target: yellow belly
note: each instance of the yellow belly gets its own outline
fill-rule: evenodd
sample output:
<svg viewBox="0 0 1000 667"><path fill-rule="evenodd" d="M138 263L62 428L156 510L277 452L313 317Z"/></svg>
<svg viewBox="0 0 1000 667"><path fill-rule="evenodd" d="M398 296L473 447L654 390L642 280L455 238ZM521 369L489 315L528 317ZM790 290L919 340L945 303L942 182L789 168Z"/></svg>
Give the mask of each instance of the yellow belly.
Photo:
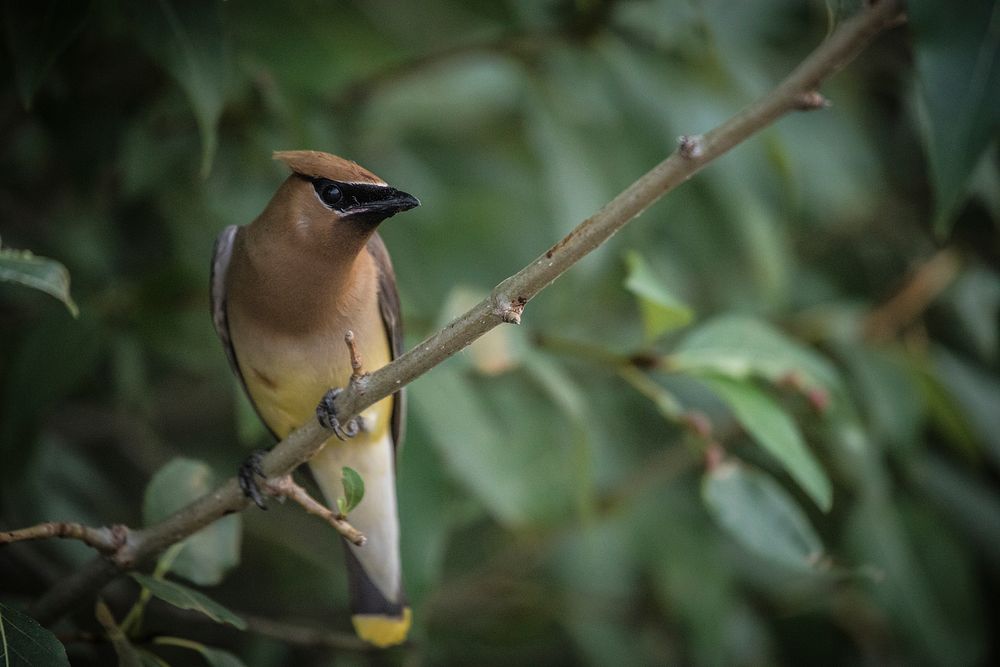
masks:
<svg viewBox="0 0 1000 667"><path fill-rule="evenodd" d="M234 345L241 370L251 398L268 427L281 439L314 416L317 404L330 388L346 388L351 372L347 347L334 336L316 341L306 339L284 340L272 335L267 342L240 340L240 336L234 336ZM388 425L392 409L392 397L383 400L363 412L363 430L358 439L363 441L380 436ZM380 340L360 341L362 360L367 370L373 370L390 361L388 342L383 336Z"/></svg>

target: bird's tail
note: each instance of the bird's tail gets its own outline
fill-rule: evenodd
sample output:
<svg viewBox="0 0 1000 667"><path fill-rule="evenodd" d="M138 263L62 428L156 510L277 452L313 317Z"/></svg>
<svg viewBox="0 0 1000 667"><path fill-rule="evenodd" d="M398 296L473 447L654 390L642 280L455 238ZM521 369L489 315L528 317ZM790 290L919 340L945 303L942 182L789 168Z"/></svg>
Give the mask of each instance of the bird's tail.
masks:
<svg viewBox="0 0 1000 667"><path fill-rule="evenodd" d="M387 428L380 437L363 433L348 441L331 440L309 464L329 503L335 507L336 499L343 496L342 469L345 465L354 469L361 475L365 485L365 493L361 502L349 514L348 520L367 537L365 544L359 547L344 541L353 625L358 636L381 648L405 642L411 622L411 612L403 591L399 539L399 525L396 499L394 449Z"/></svg>

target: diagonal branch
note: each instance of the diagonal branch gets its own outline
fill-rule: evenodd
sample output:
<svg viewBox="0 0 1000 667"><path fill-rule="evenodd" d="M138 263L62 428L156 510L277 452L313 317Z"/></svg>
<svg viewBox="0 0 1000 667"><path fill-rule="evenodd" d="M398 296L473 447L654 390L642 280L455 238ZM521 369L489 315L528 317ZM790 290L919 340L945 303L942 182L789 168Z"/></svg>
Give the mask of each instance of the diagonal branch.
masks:
<svg viewBox="0 0 1000 667"><path fill-rule="evenodd" d="M717 128L704 135L683 137L677 150L519 272L500 283L487 298L387 366L355 380L336 398L337 418L343 423L415 379L501 323L518 323L525 305L549 284L664 195L729 150L791 111L824 107L817 90L821 82L851 61L880 32L899 23L903 0L877 0L843 23L774 89ZM93 596L118 573L155 554L227 514L245 509L248 505L235 478L156 525L131 533L126 543L109 558L100 557L56 585L37 602L31 612L40 621L49 624L82 600ZM262 468L268 476L283 476L312 457L332 434L312 420L289 435L262 460Z"/></svg>

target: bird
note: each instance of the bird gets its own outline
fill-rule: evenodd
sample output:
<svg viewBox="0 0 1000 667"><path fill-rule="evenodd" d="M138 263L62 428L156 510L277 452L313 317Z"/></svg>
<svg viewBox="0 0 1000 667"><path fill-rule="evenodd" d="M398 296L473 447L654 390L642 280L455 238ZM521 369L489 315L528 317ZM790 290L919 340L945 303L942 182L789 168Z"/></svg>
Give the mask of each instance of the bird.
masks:
<svg viewBox="0 0 1000 667"><path fill-rule="evenodd" d="M402 328L399 297L389 254L376 229L386 218L418 206L419 201L352 161L321 151L275 151L272 157L292 170L260 215L246 226L231 225L222 231L214 246L210 282L212 319L233 370L262 421L278 440L316 415L321 399L327 408L327 418L335 421L333 406L338 388L346 385L352 373L351 359L343 342L347 331L352 331L366 371L376 370L402 353ZM405 642L413 617L403 589L396 490L396 454L402 442L405 404L402 390L364 410L351 430L332 422L335 434L309 462L310 470L330 505L343 495L342 468L351 467L361 475L366 490L361 501L350 513L349 519L368 539L362 547L344 541L352 624L359 637L381 648ZM263 507L252 473L260 470L259 458L251 458L240 472L245 492Z"/></svg>

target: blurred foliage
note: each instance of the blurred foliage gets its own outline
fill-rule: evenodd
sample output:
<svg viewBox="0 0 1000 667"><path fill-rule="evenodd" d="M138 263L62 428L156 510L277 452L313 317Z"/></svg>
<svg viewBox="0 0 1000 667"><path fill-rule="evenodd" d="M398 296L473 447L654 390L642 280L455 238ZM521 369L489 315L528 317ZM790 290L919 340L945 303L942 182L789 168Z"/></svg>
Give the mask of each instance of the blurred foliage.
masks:
<svg viewBox="0 0 1000 667"><path fill-rule="evenodd" d="M227 519L166 554L153 577L124 578L59 626L61 637L96 632L110 642L68 641L72 664L108 664L115 659L193 665L192 650L212 665L330 665L421 661L431 664L985 664L997 661L1000 569L1000 160L997 153L997 5L979 0L965 13L913 0L913 25L888 32L825 87L832 109L789 117L734 150L653 208L528 305L522 327L498 329L413 384L408 439L398 464L404 571L416 618L412 644L381 655L311 648L172 610L179 600L223 618L263 617L341 633L349 628L341 549L336 533L292 506L244 514ZM0 283L0 528L52 519L137 526L161 516L235 471L249 448L269 443L229 372L207 312L208 263L214 237L224 226L252 221L286 174L268 158L275 149L314 148L350 157L420 198L424 205L382 228L399 276L410 345L533 258L672 150L678 135L706 131L778 82L861 1L579 0L336 2L50 0L3 4L0 106L0 235L6 245L53 258L69 269L79 315L23 286ZM0 612L28 628L31 620L17 611L93 554L79 543L49 540L0 550Z"/></svg>
<svg viewBox="0 0 1000 667"><path fill-rule="evenodd" d="M46 292L63 302L74 317L78 316L78 309L70 294L70 280L68 272L64 266L54 260L36 256L29 251L21 251L0 247L0 282L19 284Z"/></svg>

